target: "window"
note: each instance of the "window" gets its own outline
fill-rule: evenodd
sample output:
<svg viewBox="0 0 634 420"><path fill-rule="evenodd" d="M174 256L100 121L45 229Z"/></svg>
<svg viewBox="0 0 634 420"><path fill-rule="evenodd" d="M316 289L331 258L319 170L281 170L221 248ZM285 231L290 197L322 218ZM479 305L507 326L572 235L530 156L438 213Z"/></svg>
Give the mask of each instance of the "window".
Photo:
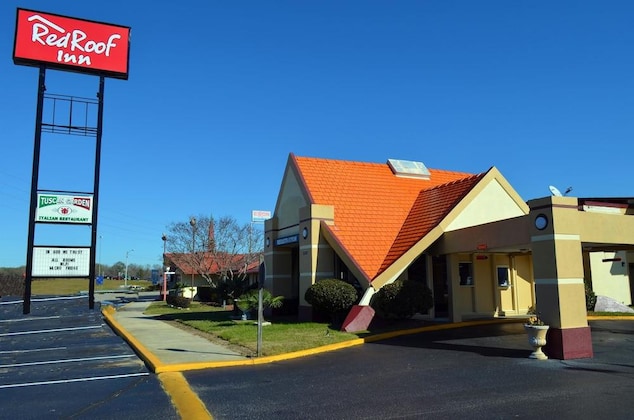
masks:
<svg viewBox="0 0 634 420"><path fill-rule="evenodd" d="M509 267L507 266L498 266L497 269L497 275L498 287L508 287L510 286L509 277Z"/></svg>
<svg viewBox="0 0 634 420"><path fill-rule="evenodd" d="M471 262L459 262L459 266L460 286L464 285L468 286L473 285L473 268Z"/></svg>

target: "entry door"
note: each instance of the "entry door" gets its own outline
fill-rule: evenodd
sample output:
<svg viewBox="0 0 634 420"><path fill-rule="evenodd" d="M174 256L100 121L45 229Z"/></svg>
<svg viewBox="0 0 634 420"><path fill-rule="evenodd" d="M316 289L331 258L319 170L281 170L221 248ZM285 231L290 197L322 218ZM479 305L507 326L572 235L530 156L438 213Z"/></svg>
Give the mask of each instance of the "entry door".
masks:
<svg viewBox="0 0 634 420"><path fill-rule="evenodd" d="M434 300L434 306L435 316L438 318L445 318L449 316L449 298L446 259L445 255L432 257L433 286Z"/></svg>

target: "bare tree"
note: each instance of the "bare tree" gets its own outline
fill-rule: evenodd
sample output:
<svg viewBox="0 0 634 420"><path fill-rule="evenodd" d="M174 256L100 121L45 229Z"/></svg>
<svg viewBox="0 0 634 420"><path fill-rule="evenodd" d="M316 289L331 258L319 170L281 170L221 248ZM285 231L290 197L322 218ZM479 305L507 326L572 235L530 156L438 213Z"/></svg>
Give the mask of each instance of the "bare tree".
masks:
<svg viewBox="0 0 634 420"><path fill-rule="evenodd" d="M261 231L253 229L251 224L240 225L232 216L226 216L216 220L212 217L201 215L197 217L192 217L186 222L176 222L169 225L166 240L167 252L175 263L201 276L213 287L217 287L220 282L238 282L246 279L248 268L259 261L262 252L263 236Z"/></svg>

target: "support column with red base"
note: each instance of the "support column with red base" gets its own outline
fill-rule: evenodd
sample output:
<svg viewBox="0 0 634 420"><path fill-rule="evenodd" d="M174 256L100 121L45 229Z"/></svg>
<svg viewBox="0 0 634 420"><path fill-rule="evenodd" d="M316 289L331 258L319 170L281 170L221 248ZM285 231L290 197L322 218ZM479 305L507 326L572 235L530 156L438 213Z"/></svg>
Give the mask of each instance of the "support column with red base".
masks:
<svg viewBox="0 0 634 420"><path fill-rule="evenodd" d="M593 357L593 352L590 327L570 328L566 329L550 328L548 333L546 346L542 349L549 357L563 360L568 359L589 358Z"/></svg>
<svg viewBox="0 0 634 420"><path fill-rule="evenodd" d="M545 198L529 201L531 226L530 230L534 271L536 308L543 321L550 326L547 338L547 343L543 350L549 358L564 359L589 358L593 356L591 335L587 320L585 297L584 274L577 199L573 197L552 196Z"/></svg>

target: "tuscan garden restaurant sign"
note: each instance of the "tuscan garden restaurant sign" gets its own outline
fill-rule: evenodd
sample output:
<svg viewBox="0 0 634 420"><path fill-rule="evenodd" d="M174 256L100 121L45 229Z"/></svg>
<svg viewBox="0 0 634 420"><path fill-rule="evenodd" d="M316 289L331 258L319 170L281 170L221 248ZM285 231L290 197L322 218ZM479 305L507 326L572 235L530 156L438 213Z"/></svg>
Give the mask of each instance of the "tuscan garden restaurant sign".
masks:
<svg viewBox="0 0 634 420"><path fill-rule="evenodd" d="M89 275L90 259L90 247L33 247L33 258L32 277L85 277Z"/></svg>
<svg viewBox="0 0 634 420"><path fill-rule="evenodd" d="M45 66L64 70L101 75L128 80L130 28L128 27L81 19L24 9L17 9L16 27L13 56L14 63L31 66Z"/></svg>
<svg viewBox="0 0 634 420"><path fill-rule="evenodd" d="M92 223L92 209L93 199L92 195L72 195L50 194L38 193L37 201L38 203L35 216L35 222L52 223L64 223L87 224Z"/></svg>

